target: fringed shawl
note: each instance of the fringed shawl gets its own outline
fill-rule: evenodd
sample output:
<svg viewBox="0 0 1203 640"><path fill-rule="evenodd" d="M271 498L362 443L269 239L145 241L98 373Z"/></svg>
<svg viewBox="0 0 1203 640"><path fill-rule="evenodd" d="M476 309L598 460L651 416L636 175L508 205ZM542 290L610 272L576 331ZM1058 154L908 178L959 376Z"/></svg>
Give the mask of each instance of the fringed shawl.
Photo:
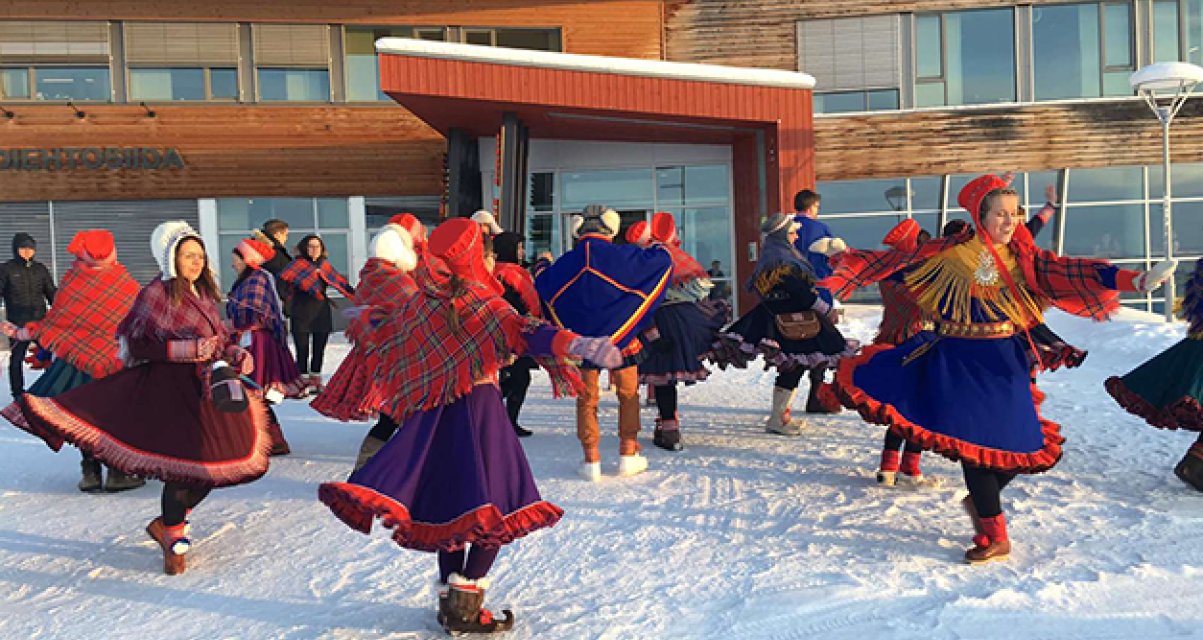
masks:
<svg viewBox="0 0 1203 640"><path fill-rule="evenodd" d="M172 303L169 288L172 281L166 281L156 278L139 292L129 312L118 326L116 332L119 338L129 339L148 339L164 342L172 340L191 339L226 335L216 301L201 298L191 291L186 291L177 305ZM125 353L124 358L128 367L139 363Z"/></svg>
<svg viewBox="0 0 1203 640"><path fill-rule="evenodd" d="M1179 301L1178 316L1188 322L1188 333L1193 337L1197 335L1199 339L1203 339L1203 258L1196 262L1195 269L1187 281L1185 288L1185 296Z"/></svg>
<svg viewBox="0 0 1203 640"><path fill-rule="evenodd" d="M306 257L297 257L280 274L280 279L290 283L295 287L319 300L325 300L326 296L324 292L325 285L332 286L348 299L353 299L354 289L343 275L338 272L327 259L320 259L315 262Z"/></svg>
<svg viewBox="0 0 1203 640"><path fill-rule="evenodd" d="M241 330L260 328L269 331L277 341L284 344L286 333L280 301L273 276L265 269L248 266L246 272L236 281L229 294L226 305L227 315L235 327Z"/></svg>

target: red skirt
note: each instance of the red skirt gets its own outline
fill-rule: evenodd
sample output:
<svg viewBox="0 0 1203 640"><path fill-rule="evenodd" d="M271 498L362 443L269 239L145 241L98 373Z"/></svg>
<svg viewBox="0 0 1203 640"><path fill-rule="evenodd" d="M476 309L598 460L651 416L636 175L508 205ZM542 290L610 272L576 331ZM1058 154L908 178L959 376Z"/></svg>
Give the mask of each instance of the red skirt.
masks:
<svg viewBox="0 0 1203 640"><path fill-rule="evenodd" d="M339 421L362 421L374 419L378 413L382 399L374 380L375 366L359 347L354 346L327 383L322 391L311 403L311 407L323 415Z"/></svg>
<svg viewBox="0 0 1203 640"><path fill-rule="evenodd" d="M149 363L125 370L48 399L26 394L2 413L15 425L45 440L57 452L66 440L107 465L126 473L194 487L219 487L248 483L267 472L271 444L267 431L267 410L260 396L253 393L249 409L240 413L220 413L204 396L194 363Z"/></svg>

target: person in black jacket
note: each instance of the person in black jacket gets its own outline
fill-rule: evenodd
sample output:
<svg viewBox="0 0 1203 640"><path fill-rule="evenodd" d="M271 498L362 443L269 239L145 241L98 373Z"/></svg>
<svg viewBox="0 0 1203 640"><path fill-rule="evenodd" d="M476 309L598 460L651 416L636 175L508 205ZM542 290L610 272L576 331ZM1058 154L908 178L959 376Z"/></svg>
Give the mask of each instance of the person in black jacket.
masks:
<svg viewBox="0 0 1203 640"><path fill-rule="evenodd" d="M504 289L503 298L521 315L541 316L540 302L531 276L524 268L525 251L523 235L509 231L496 234L492 239L495 261L493 273ZM518 437L529 437L533 432L519 424L518 418L531 382L531 371L538 366L532 357L524 356L499 371L499 384L511 424Z"/></svg>
<svg viewBox="0 0 1203 640"><path fill-rule="evenodd" d="M6 309L7 321L19 326L44 318L47 312L47 302L52 304L56 288L49 270L41 263L33 259L36 252L36 240L28 233L16 233L12 240L13 259L0 266L0 294ZM16 341L11 344L9 371L11 392L14 399L24 393L23 362L30 342Z"/></svg>
<svg viewBox="0 0 1203 640"><path fill-rule="evenodd" d="M253 231L254 237L268 244L274 249L275 253L272 258L262 264L262 268L269 272L274 278L277 291L282 303L282 308L286 316L289 314L289 296L292 288L285 282L280 279L280 273L292 262L292 257L288 252L286 245L289 233L289 224L281 219L270 219L264 222L261 229Z"/></svg>

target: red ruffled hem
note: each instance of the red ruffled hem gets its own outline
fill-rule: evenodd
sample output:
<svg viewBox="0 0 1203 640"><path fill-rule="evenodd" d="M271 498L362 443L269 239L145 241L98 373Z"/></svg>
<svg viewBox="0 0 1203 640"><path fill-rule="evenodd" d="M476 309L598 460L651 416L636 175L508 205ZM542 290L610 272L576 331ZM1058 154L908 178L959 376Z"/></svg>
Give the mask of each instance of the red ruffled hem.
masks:
<svg viewBox="0 0 1203 640"><path fill-rule="evenodd" d="M1121 377L1113 376L1105 381L1104 385L1106 390L1120 406L1130 413L1143 419L1152 426L1163 429L1203 432L1203 404L1191 396L1185 396L1163 408L1158 408L1127 387Z"/></svg>
<svg viewBox="0 0 1203 640"><path fill-rule="evenodd" d="M272 443L267 430L268 419L266 406L257 397L252 399L250 406L255 436L250 452L240 459L217 462L204 462L161 455L132 447L112 437L108 433L58 406L52 399L25 394L21 400L3 409L3 415L20 428L44 440L53 450L58 451L65 440L106 465L131 475L159 479L165 482L197 487L221 487L243 484L259 478L267 472ZM20 414L20 422L11 415L14 410Z"/></svg>
<svg viewBox="0 0 1203 640"><path fill-rule="evenodd" d="M325 387L309 405L324 416L343 422L373 420L378 414L379 407L384 400L374 380L375 368L359 347L355 345L327 383Z"/></svg>
<svg viewBox="0 0 1203 640"><path fill-rule="evenodd" d="M856 368L868 361L877 354L895 348L891 345L872 345L865 348L860 355L842 360L835 376L835 392L845 406L858 412L865 421L888 427L894 433L924 449L934 451L954 461L963 460L975 466L1016 473L1037 473L1047 471L1057 464L1063 453L1062 444L1066 441L1060 434L1060 425L1040 416L1039 407L1045 396L1035 385L1031 385L1033 401L1042 430L1043 446L1039 451L1028 453L1013 452L976 445L953 437L931 431L905 418L890 404L878 401L852 383Z"/></svg>
<svg viewBox="0 0 1203 640"><path fill-rule="evenodd" d="M563 510L549 502L541 500L504 516L495 505L486 504L461 515L447 523L426 523L413 521L407 508L392 498L367 487L351 483L323 483L319 488L318 497L341 520L351 528L366 534L370 532L373 519L379 517L382 525L393 530L392 538L399 546L420 551L457 551L469 544L497 547L507 544L536 530L553 526L563 517Z"/></svg>

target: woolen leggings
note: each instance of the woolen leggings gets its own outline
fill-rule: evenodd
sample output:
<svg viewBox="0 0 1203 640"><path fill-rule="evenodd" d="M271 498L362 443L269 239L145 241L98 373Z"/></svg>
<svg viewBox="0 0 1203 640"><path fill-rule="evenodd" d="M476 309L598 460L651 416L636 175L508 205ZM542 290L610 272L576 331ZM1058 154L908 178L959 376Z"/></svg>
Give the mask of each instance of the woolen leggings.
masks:
<svg viewBox="0 0 1203 640"><path fill-rule="evenodd" d="M654 393L659 413L661 420L673 420L677 419L678 400L677 388L675 382L667 385L659 385L654 387Z"/></svg>
<svg viewBox="0 0 1203 640"><path fill-rule="evenodd" d="M165 482L161 498L162 520L164 524L169 527L181 524L185 521L187 511L198 505L210 492L212 488L197 488Z"/></svg>
<svg viewBox="0 0 1203 640"><path fill-rule="evenodd" d="M1002 513L1000 492L1015 478L1016 473L999 471L972 465L962 460L963 475L972 500L979 517L988 518L996 516Z"/></svg>
<svg viewBox="0 0 1203 640"><path fill-rule="evenodd" d="M453 552L438 550L438 558L440 581L445 584L452 573L457 573L471 580L477 580L486 576L499 553L501 547L485 547L473 544L467 552L463 549Z"/></svg>

